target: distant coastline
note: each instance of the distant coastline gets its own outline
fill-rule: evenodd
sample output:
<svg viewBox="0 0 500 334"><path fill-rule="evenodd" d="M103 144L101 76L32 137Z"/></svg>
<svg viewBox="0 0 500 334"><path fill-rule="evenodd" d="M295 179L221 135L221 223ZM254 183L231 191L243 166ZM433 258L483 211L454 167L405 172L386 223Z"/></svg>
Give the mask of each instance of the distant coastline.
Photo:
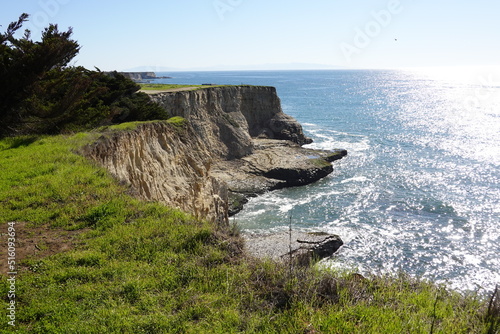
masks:
<svg viewBox="0 0 500 334"><path fill-rule="evenodd" d="M125 76L136 82L148 82L149 80L162 79L169 79L172 77L166 76L157 76L155 72L116 72ZM107 74L111 75L115 72L106 72Z"/></svg>

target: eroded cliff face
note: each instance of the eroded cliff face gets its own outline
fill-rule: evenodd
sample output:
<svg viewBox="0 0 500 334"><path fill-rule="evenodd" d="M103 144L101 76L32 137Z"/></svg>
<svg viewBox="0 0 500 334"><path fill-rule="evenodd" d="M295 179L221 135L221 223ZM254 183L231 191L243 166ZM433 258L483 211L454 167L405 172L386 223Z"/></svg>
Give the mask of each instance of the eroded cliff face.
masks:
<svg viewBox="0 0 500 334"><path fill-rule="evenodd" d="M151 98L165 108L170 115L184 117L190 124L203 141L209 145L213 153L222 158L229 159L241 158L253 152L254 147L252 138L259 137L289 140L301 145L312 141L303 134L301 125L293 118L283 113L279 98L274 87L246 86L228 86L226 87L213 87L189 91L153 94Z"/></svg>
<svg viewBox="0 0 500 334"><path fill-rule="evenodd" d="M299 123L291 117L282 112L279 99L273 87L232 86L228 87L213 87L197 90L154 94L150 97L165 108L170 115L183 117L186 121L183 126L175 126L164 121L141 124L135 130L104 134L98 141L85 149L85 154L109 170L117 179L130 185L133 192L143 199L158 201L181 209L198 217L224 223L228 223L228 212L234 213L242 207L232 205L230 198L239 203L244 203L246 197L274 189L311 183L329 174L333 169L330 162L343 157L347 152L340 150L334 152L305 149L300 146L311 141L305 136Z"/></svg>
<svg viewBox="0 0 500 334"><path fill-rule="evenodd" d="M133 192L142 199L158 201L183 210L197 217L222 223L226 223L228 219L227 210L227 203L228 192L226 184L210 175L211 166L213 162L212 155L206 146L192 130L189 126L182 128L176 127L164 122L142 124L132 131L125 131L102 136L99 140L85 149L85 155L96 161L110 171L112 175L122 182L130 185Z"/></svg>

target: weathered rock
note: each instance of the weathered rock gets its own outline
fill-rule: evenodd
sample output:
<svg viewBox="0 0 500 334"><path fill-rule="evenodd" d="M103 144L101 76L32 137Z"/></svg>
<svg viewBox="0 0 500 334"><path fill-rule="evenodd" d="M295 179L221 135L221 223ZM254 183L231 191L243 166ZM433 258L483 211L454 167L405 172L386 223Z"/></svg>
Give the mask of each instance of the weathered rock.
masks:
<svg viewBox="0 0 500 334"><path fill-rule="evenodd" d="M187 120L200 140L204 142L211 150L211 154L217 157L227 159L240 158L252 152L252 142L247 123L244 117L239 110L241 99L235 96L231 99L228 93L225 89L217 88L207 88L205 89L177 92L170 92L151 95L151 99L159 104L172 116L181 116ZM234 89L234 93L239 92Z"/></svg>
<svg viewBox="0 0 500 334"><path fill-rule="evenodd" d="M343 242L338 235L328 235L321 240L317 240L313 241L309 240L297 240L297 242L301 244L301 247L291 251L283 256L284 259L289 258L293 262L298 265L302 266L306 266L325 258L332 256L343 244Z"/></svg>
<svg viewBox="0 0 500 334"><path fill-rule="evenodd" d="M228 208L227 204L228 192L226 184L210 175L210 170L213 163L210 152L206 146L189 127L181 130L165 122L141 124L135 130L103 135L99 140L85 149L85 155L96 161L107 169L120 181L130 185L134 193L141 199L159 201L190 213L197 217L225 223L228 221Z"/></svg>
<svg viewBox="0 0 500 334"><path fill-rule="evenodd" d="M302 132L302 127L296 120L289 116L283 113L279 113L272 117L269 121L264 124L264 130L256 137L261 137L273 139L283 140L287 140L291 141L300 145L308 144L312 143L312 139L304 136ZM265 131L270 129L270 132Z"/></svg>
<svg viewBox="0 0 500 334"><path fill-rule="evenodd" d="M330 162L339 159L347 154L346 150L328 151L306 149L292 142L283 140L255 139L253 153L240 159L228 161L219 161L212 170L212 175L226 182L231 192L242 194L246 197L253 196L269 191L286 187L306 185L314 182L326 176L334 170ZM230 215L238 212L237 207L234 207Z"/></svg>
<svg viewBox="0 0 500 334"><path fill-rule="evenodd" d="M139 82L143 82L147 80L153 79L164 78L170 78L168 77L157 77L155 72L103 72L106 74L112 77L116 77L116 74L120 74L134 81Z"/></svg>
<svg viewBox="0 0 500 334"><path fill-rule="evenodd" d="M249 86L228 86L226 87L214 87L182 92L168 92L151 95L152 100L160 104L171 116L180 116L186 118L200 138L211 147L213 153L225 159L241 158L253 152L252 138L259 137L290 140L300 145L312 141L304 135L301 125L293 118L283 113L280 102L274 87Z"/></svg>
<svg viewBox="0 0 500 334"><path fill-rule="evenodd" d="M269 258L278 261L291 261L295 264L302 265L307 265L325 258L332 256L343 244L339 236L322 233L308 233L292 231L290 236L290 232L284 232L267 235L245 235L246 241L245 245L247 252L254 256L261 258Z"/></svg>
<svg viewBox="0 0 500 334"><path fill-rule="evenodd" d="M248 197L243 194L230 191L228 193L228 216L232 216L239 212L243 209L244 203L245 205L248 201Z"/></svg>

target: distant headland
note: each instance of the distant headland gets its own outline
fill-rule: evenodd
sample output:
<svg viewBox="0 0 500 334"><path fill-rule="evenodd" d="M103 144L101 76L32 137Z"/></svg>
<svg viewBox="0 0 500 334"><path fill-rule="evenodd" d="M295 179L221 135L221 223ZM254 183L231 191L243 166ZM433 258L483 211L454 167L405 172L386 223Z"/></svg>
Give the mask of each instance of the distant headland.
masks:
<svg viewBox="0 0 500 334"><path fill-rule="evenodd" d="M118 73L123 75L128 78L136 82L145 82L149 80L160 79L168 79L172 77L164 76L157 76L155 72L118 72ZM111 74L115 72L105 72L108 74L113 75Z"/></svg>

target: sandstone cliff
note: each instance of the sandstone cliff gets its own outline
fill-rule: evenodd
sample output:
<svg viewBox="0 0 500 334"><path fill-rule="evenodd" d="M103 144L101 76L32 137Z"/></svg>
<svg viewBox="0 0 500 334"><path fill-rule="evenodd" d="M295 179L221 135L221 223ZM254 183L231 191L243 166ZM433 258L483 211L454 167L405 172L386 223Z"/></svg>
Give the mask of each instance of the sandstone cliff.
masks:
<svg viewBox="0 0 500 334"><path fill-rule="evenodd" d="M228 86L226 87L214 87L189 91L165 93L156 94L151 96L153 100L163 106L171 116L180 116L186 118L200 138L211 147L212 152L220 157L228 159L240 158L253 152L253 145L252 138L261 137L275 139L290 140L300 145L311 142L310 138L306 138L299 123L291 117L282 112L280 101L274 87L246 86Z"/></svg>
<svg viewBox="0 0 500 334"><path fill-rule="evenodd" d="M268 190L311 183L329 174L333 169L330 162L343 157L347 152L341 149L333 152L305 149L300 146L311 141L305 136L299 123L282 112L279 99L273 87L230 86L226 87L213 87L189 91L153 94L151 98L165 108L170 115L182 117L186 122L181 126L163 121L141 124L134 130L105 134L95 143L86 148L85 154L107 168L116 178L128 184L141 198L158 201L187 211L198 217L227 223L229 213L236 213L248 197Z"/></svg>
<svg viewBox="0 0 500 334"><path fill-rule="evenodd" d="M210 175L211 166L213 162L209 149L192 130L189 126L180 128L165 122L160 122L140 124L134 131L125 131L104 135L96 142L85 149L85 154L109 170L111 174L121 181L130 185L133 192L142 199L159 201L190 213L197 217L226 223L228 216L227 186Z"/></svg>

